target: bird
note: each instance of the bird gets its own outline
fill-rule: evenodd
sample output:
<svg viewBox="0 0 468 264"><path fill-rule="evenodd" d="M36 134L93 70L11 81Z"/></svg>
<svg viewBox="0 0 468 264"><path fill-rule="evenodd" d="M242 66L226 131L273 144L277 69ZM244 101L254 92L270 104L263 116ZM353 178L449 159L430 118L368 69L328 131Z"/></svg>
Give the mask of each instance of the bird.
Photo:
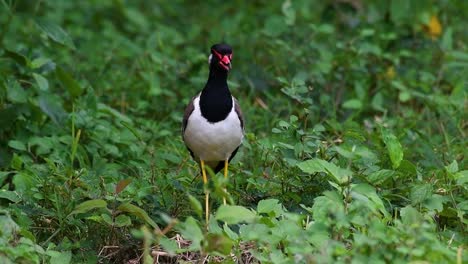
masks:
<svg viewBox="0 0 468 264"><path fill-rule="evenodd" d="M239 104L236 98L232 96L228 86L227 79L232 66L231 63L233 55L232 47L225 43L219 43L211 46L210 54L208 59L209 67L209 72L208 79L203 89L191 99L185 109L182 124L182 137L186 146L194 160L199 163L204 185L208 183L206 167L210 167L215 174L224 168L224 177L228 179L228 169L229 163L236 154L244 138L244 118ZM207 224L209 219L209 191L205 188L205 216ZM226 199L224 196L222 204L226 205Z"/></svg>

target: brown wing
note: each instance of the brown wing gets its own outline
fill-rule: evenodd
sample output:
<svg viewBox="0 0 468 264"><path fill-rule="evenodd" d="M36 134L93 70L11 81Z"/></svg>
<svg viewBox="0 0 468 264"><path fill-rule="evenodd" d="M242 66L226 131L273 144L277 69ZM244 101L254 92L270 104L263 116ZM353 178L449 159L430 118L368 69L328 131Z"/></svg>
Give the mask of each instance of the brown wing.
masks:
<svg viewBox="0 0 468 264"><path fill-rule="evenodd" d="M241 127L243 131L244 129L244 119L242 111L238 102L237 99L234 98L234 102L235 106L234 104L235 111L237 114L240 121Z"/></svg>
<svg viewBox="0 0 468 264"><path fill-rule="evenodd" d="M186 129L188 121L189 116L191 115L194 110L194 100L198 95L192 98L186 107L184 112L182 124L182 137L183 137L185 129Z"/></svg>
<svg viewBox="0 0 468 264"><path fill-rule="evenodd" d="M194 100L198 95L192 98L188 104L185 109L183 118L182 123L182 127L181 132L183 141L185 142L184 137L184 132L187 126L188 120L190 116L194 110ZM190 153L193 158L194 156L194 154L192 150L186 145L186 147Z"/></svg>

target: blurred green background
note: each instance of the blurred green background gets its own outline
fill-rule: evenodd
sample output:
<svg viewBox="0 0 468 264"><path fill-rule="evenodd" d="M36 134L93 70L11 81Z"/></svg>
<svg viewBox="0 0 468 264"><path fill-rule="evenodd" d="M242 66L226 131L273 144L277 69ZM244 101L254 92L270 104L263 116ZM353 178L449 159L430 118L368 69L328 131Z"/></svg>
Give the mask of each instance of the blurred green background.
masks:
<svg viewBox="0 0 468 264"><path fill-rule="evenodd" d="M468 1L389 0L265 1L80 1L0 0L0 224L5 227L0 233L0 263L120 263L134 259L150 264L162 251L161 262L197 261L206 258L212 262L277 263L403 263L422 261L433 263L460 263L468 261L466 251L468 198L466 153L468 65L467 36ZM197 166L181 141L180 130L183 109L191 97L203 88L207 78L209 46L219 42L228 42L234 49L233 66L229 79L230 90L239 100L246 117L246 140L233 164L228 182L219 175L211 177L213 216L206 229L201 212L203 188ZM232 205L218 211L225 184ZM175 241L179 234L192 242L190 247L180 246Z"/></svg>

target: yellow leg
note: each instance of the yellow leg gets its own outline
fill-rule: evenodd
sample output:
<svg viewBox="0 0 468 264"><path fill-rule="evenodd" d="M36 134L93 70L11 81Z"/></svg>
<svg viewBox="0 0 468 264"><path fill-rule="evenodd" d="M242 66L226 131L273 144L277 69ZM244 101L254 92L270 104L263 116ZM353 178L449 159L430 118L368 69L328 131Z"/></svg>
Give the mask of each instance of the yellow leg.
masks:
<svg viewBox="0 0 468 264"><path fill-rule="evenodd" d="M226 159L224 163L224 176L226 180L228 177L228 160ZM223 197L223 203L224 205L228 204L226 202L226 197ZM226 187L224 190L226 191Z"/></svg>
<svg viewBox="0 0 468 264"><path fill-rule="evenodd" d="M204 184L205 198L205 210L206 224L208 224L209 218L209 195L207 183L208 183L207 177L205 169L205 164L203 160L200 161L201 165L202 175Z"/></svg>

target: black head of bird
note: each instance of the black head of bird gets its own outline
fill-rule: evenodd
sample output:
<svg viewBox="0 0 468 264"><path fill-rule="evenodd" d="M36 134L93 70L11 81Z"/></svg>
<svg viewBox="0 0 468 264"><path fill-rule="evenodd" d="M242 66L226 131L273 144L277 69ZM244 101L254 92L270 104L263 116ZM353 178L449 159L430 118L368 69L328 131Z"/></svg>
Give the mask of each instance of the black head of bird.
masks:
<svg viewBox="0 0 468 264"><path fill-rule="evenodd" d="M227 71L229 71L231 68L232 52L232 48L227 44L221 43L223 44L216 44L211 47L211 53L209 57L210 70L214 70L219 69Z"/></svg>

